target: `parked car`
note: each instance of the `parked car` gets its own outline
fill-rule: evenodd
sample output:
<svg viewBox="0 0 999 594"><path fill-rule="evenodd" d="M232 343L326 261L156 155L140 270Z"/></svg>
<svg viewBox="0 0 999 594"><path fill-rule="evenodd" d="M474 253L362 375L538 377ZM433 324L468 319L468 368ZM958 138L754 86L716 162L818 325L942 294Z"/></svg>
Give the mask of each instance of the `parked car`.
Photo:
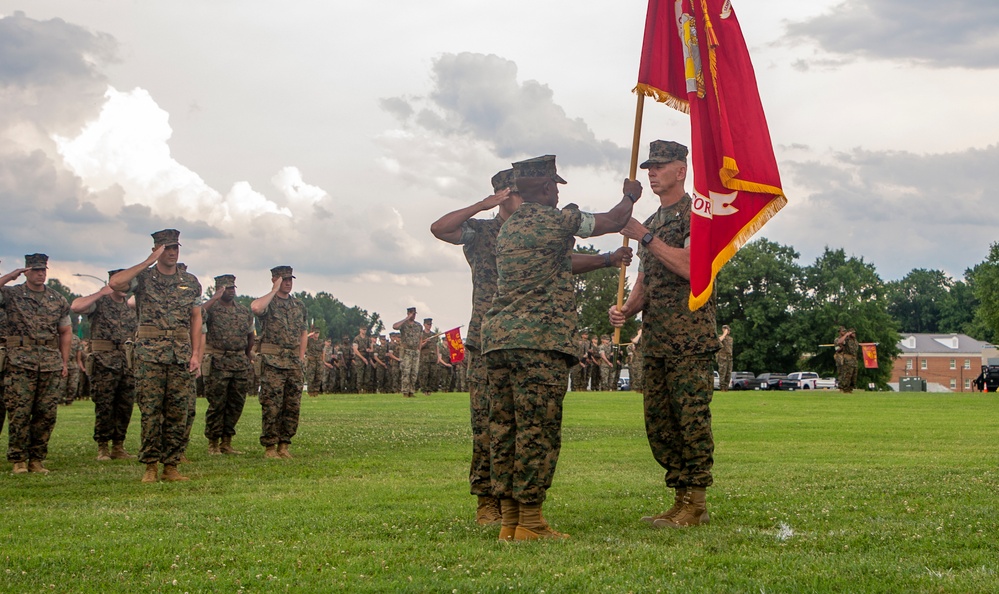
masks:
<svg viewBox="0 0 999 594"><path fill-rule="evenodd" d="M621 369L618 381L617 388L620 391L628 391L631 389L630 382L630 373L629 368L625 367Z"/></svg>
<svg viewBox="0 0 999 594"><path fill-rule="evenodd" d="M731 376L730 387L731 390L756 390L760 389L760 382L752 372L742 371L733 371Z"/></svg>
<svg viewBox="0 0 999 594"><path fill-rule="evenodd" d="M787 374L779 373L765 373L760 375L757 379L760 383L760 390L785 390L792 391L797 389L797 382L793 382L789 380Z"/></svg>
<svg viewBox="0 0 999 594"><path fill-rule="evenodd" d="M720 388L720 376L718 371L714 371L713 374L713 386L714 390L719 390Z"/></svg>
<svg viewBox="0 0 999 594"><path fill-rule="evenodd" d="M797 389L808 390L812 390L817 389L817 382L819 378L818 374L813 372L795 372L788 375L788 381L797 382Z"/></svg>
<svg viewBox="0 0 999 594"><path fill-rule="evenodd" d="M836 389L838 385L837 379L833 378L819 378L815 383L816 389Z"/></svg>

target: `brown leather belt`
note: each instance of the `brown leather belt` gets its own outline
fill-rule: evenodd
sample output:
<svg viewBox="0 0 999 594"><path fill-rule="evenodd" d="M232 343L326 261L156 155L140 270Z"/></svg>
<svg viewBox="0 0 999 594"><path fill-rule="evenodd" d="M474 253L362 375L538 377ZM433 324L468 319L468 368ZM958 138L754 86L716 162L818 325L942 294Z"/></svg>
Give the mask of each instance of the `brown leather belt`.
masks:
<svg viewBox="0 0 999 594"><path fill-rule="evenodd" d="M8 336L6 339L6 344L7 348L14 348L22 346L43 346L58 347L58 339L36 340L29 337L19 336Z"/></svg>
<svg viewBox="0 0 999 594"><path fill-rule="evenodd" d="M169 329L165 330L152 326L139 326L137 336L139 338L171 338L182 341L190 342L190 332L186 329Z"/></svg>
<svg viewBox="0 0 999 594"><path fill-rule="evenodd" d="M211 347L206 345L205 350L205 354L218 355L222 355L230 353L236 353L245 354L245 350L235 349L231 350L227 350Z"/></svg>

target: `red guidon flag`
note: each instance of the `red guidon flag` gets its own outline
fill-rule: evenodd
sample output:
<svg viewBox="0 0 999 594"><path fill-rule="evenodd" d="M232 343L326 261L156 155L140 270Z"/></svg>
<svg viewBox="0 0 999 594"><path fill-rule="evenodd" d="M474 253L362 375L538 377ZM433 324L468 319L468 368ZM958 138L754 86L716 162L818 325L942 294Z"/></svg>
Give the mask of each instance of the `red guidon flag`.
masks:
<svg viewBox="0 0 999 594"><path fill-rule="evenodd" d="M460 327L445 332L445 335L449 349L450 359L451 363L457 363L463 361L465 356L465 348L460 333Z"/></svg>
<svg viewBox="0 0 999 594"><path fill-rule="evenodd" d="M860 345L864 362L865 368L872 369L878 367L877 354L877 347L876 343L860 343Z"/></svg>
<svg viewBox="0 0 999 594"><path fill-rule="evenodd" d="M691 161L694 177L691 231L690 309L694 310L706 303L712 294L714 278L723 265L786 203L767 125L747 47L730 0L650 0L637 91L690 115L692 127Z"/></svg>

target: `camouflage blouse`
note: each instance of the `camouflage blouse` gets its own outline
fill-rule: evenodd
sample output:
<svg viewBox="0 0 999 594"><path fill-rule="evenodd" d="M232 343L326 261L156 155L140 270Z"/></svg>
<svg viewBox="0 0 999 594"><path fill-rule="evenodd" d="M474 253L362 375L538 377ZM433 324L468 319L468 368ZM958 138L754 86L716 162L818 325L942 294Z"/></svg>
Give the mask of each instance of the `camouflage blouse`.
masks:
<svg viewBox="0 0 999 594"><path fill-rule="evenodd" d="M400 353L407 351L415 351L419 349L421 340L423 335L422 325L415 321L406 321L399 329L402 347Z"/></svg>
<svg viewBox="0 0 999 594"><path fill-rule="evenodd" d="M248 341L248 335L253 333L253 316L248 308L234 301L229 306L218 301L204 314L204 322L207 329L206 338L206 348L227 352L219 354L212 354L212 369L220 371L244 371L249 363L245 353Z"/></svg>
<svg viewBox="0 0 999 594"><path fill-rule="evenodd" d="M150 326L166 331L185 332L189 335L192 309L201 305L202 286L195 276L178 267L176 274L168 275L160 274L155 265L140 272L133 280L129 288L136 296L136 312L139 326ZM185 364L189 362L193 353L190 339L167 336L156 338L136 338L135 357L143 361L164 364L176 363Z"/></svg>
<svg viewBox="0 0 999 594"><path fill-rule="evenodd" d="M497 289L496 248L496 240L502 223L498 218L488 219L471 219L462 224L462 234L458 243L462 245L464 254L472 275L472 312L465 340L465 345L476 349L480 348L480 334L483 317L491 305Z"/></svg>
<svg viewBox="0 0 999 594"><path fill-rule="evenodd" d="M673 273L644 246L639 246L638 253L644 275L645 305L643 311L642 350L645 357L672 357L710 354L720 349L715 328L715 315L716 303L714 293L706 304L696 311L690 312L688 304L690 281ZM691 202L688 194L673 205L659 208L644 224L656 238L673 247L682 248L689 243L690 230Z"/></svg>
<svg viewBox="0 0 999 594"><path fill-rule="evenodd" d="M306 331L307 317L307 310L304 304L293 296L283 299L275 296L263 314L257 317L261 323L261 330L258 340L265 344L275 345L282 349L281 355L261 355L265 364L281 369L294 369L301 366L300 354L302 333Z"/></svg>
<svg viewBox="0 0 999 594"><path fill-rule="evenodd" d="M62 357L59 348L59 327L71 326L69 304L63 296L46 285L43 291L36 292L29 289L26 282L12 287L0 286L0 307L5 311L7 320L5 326L8 337L25 337L33 340L53 342L46 345L20 346L8 349L8 364L25 369L45 372L62 371Z"/></svg>
<svg viewBox="0 0 999 594"><path fill-rule="evenodd" d="M99 298L86 313L90 319L91 327L91 339L111 341L117 346L135 338L137 326L137 316L125 299L118 303L107 294ZM119 349L108 351L97 351L93 352L94 362L108 369L121 370L127 368L125 353Z"/></svg>
<svg viewBox="0 0 999 594"><path fill-rule="evenodd" d="M496 258L498 276L497 293L482 325L481 340L483 353L507 349L527 349L562 352L574 360L579 354L573 341L576 334L577 318L574 286L571 269L571 253L575 242L574 235L584 236L582 230L587 219L592 223L592 215L582 213L572 204L560 210L549 206L526 202L504 223L497 237Z"/></svg>

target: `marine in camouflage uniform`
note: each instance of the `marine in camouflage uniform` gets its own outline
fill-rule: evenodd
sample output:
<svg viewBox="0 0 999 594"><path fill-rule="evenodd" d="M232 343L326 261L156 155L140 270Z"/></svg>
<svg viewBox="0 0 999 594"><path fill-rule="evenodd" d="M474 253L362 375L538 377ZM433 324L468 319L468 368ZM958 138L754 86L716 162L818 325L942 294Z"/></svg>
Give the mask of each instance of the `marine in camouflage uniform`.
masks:
<svg viewBox="0 0 999 594"><path fill-rule="evenodd" d="M570 372L570 386L572 391L581 391L585 390L586 376L586 369L584 361L588 347L589 341L580 337L575 343L578 349L576 355L579 362L571 367Z"/></svg>
<svg viewBox="0 0 999 594"><path fill-rule="evenodd" d="M840 336L835 341L841 360L838 379L839 388L842 393L852 393L856 385L858 369L858 355L860 347L856 337L856 330L852 328L848 330L842 329Z"/></svg>
<svg viewBox="0 0 999 594"><path fill-rule="evenodd" d="M290 451L291 440L297 432L299 421L304 372L304 365L307 342L307 311L305 305L291 294L294 276L292 266L278 266L271 269L273 288L268 294L251 303L251 309L261 322L261 331L259 336L261 359L261 386L260 401L262 412L260 444L265 447L265 458L292 458Z"/></svg>
<svg viewBox="0 0 999 594"><path fill-rule="evenodd" d="M309 396L317 396L322 390L322 382L324 366L321 363L323 344L319 339L319 333L314 327L308 334L306 354L305 382Z"/></svg>
<svg viewBox="0 0 999 594"><path fill-rule="evenodd" d="M609 335L602 335L600 341L597 352L597 356L600 369L600 391L608 391L612 390L611 384L614 379L614 375L613 371L615 354L612 348ZM614 389L617 389L615 384Z"/></svg>
<svg viewBox="0 0 999 594"><path fill-rule="evenodd" d="M4 401L4 380L5 376L7 351L6 346L6 310L0 305L0 432L2 432L6 419L6 407Z"/></svg>
<svg viewBox="0 0 999 594"><path fill-rule="evenodd" d="M417 386L420 362L420 345L423 333L422 328L419 323L415 322L415 318L417 311L415 307L409 307L405 318L393 324L393 329L399 331L400 335L401 350L400 359L401 391L404 397L413 397Z"/></svg>
<svg viewBox="0 0 999 594"><path fill-rule="evenodd" d="M719 383L720 391L728 391L733 365L733 339L730 333L730 327L727 325L722 325L722 334L719 338L720 349L716 355L716 359L719 371Z"/></svg>
<svg viewBox="0 0 999 594"><path fill-rule="evenodd" d="M497 292L481 326L481 348L486 361L490 407L490 436L492 491L500 500L502 516L500 540L528 540L567 537L550 528L540 512L556 469L561 443L562 404L566 392L570 366L577 363L575 286L572 277L574 236L589 237L619 231L630 217L633 203L641 192L640 183L625 181L625 198L609 213L597 215L581 212L574 204L558 210L558 183L566 183L556 172L554 155L514 163L515 182L524 202L503 224L496 241Z"/></svg>
<svg viewBox="0 0 999 594"><path fill-rule="evenodd" d="M90 322L91 396L95 408L94 440L98 446L97 461L136 458L124 449L124 443L134 407L135 395L135 380L126 354L137 331L138 322L133 303L129 301L126 293L112 289L108 284L94 294L76 299L71 306L74 313L88 316ZM108 271L109 279L122 269ZM107 449L110 441L113 449Z"/></svg>
<svg viewBox="0 0 999 594"><path fill-rule="evenodd" d="M387 355L388 359L388 384L389 382L388 391L391 393L399 393L401 390L401 346L400 333L394 332L389 335L389 346Z"/></svg>
<svg viewBox="0 0 999 594"><path fill-rule="evenodd" d="M644 359L641 338L641 330L640 330L632 340L632 343L629 348L629 362L628 362L630 377L631 390L641 393L644 389Z"/></svg>
<svg viewBox="0 0 999 594"><path fill-rule="evenodd" d="M189 433L188 419L192 401L196 398L196 373L200 370L201 354L201 283L178 261L180 232L174 229L165 229L152 234L154 245L151 255L143 262L113 275L109 283L113 290L134 293L138 325L133 357L136 397L141 414L142 434L139 461L147 465L142 482L155 482L157 478L157 463L163 463L162 479L168 481L189 480L176 470L187 444Z"/></svg>
<svg viewBox="0 0 999 594"><path fill-rule="evenodd" d="M418 388L426 395L437 390L436 380L437 363L439 359L438 342L432 330L432 318L425 318L421 338Z"/></svg>
<svg viewBox="0 0 999 594"><path fill-rule="evenodd" d="M353 356L352 365L353 372L355 393L361 394L367 392L367 369L369 364L368 357L368 347L370 342L367 336L367 327L360 327L358 335L354 337L351 346L351 351Z"/></svg>
<svg viewBox="0 0 999 594"><path fill-rule="evenodd" d="M687 148L677 143L657 140L652 143L649 159L641 167L649 170L650 187L660 198L660 208L643 224L631 221L622 234L640 241L639 254L641 265L635 287L620 312L615 305L610 310L611 324L619 328L629 316L642 312L642 347L644 359L644 401L647 436L655 459L665 470L665 484L674 490L674 506L665 512L642 519L658 527L675 527L695 525L708 522L705 499L706 488L712 484L713 442L710 405L713 393L712 359L719 347L715 329L715 299L713 295L704 306L693 312L688 308L689 272L675 262L689 262L691 199L684 191Z"/></svg>
<svg viewBox="0 0 999 594"><path fill-rule="evenodd" d="M25 266L0 277L0 306L6 314L6 342L7 355L4 393L6 410L9 418L7 460L14 464L13 473L18 474L30 472L49 473L42 463L47 457L49 439L55 425L60 394L60 380L68 375L72 331L69 305L63 296L46 285L48 257L44 254L25 255ZM5 286L23 273L26 282L12 287Z"/></svg>
<svg viewBox="0 0 999 594"><path fill-rule="evenodd" d="M246 394L249 390L250 360L255 338L252 312L236 301L235 275L220 275L215 277L215 293L202 307L205 329L205 357L210 359L205 376L205 395L209 405L205 418L205 437L209 440L208 454L242 454L232 446L232 440L236 433L236 426L244 409Z"/></svg>

